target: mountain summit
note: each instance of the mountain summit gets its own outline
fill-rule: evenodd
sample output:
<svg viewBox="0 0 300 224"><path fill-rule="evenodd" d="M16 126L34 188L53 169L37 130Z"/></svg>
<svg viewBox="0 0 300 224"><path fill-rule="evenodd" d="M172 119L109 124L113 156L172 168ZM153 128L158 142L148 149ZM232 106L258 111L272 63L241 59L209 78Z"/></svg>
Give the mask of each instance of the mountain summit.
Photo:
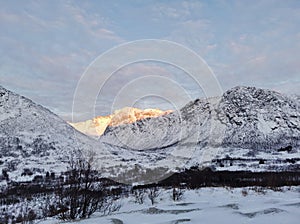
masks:
<svg viewBox="0 0 300 224"><path fill-rule="evenodd" d="M222 146L227 147L239 147L257 149L273 149L290 146L293 147L299 147L300 143L300 117L299 104L294 100L286 96L274 91L254 88L255 87L236 87L226 92L222 97L218 106L217 111L218 117L221 123L225 124L226 128Z"/></svg>
<svg viewBox="0 0 300 224"><path fill-rule="evenodd" d="M139 120L146 119L146 118L162 116L164 115L173 112L170 110L164 111L157 109L146 109L144 110L136 108L130 107L126 107L119 110L116 110L113 114L105 116L99 116L87 121L72 123L68 123L82 133L92 136L100 136L104 133L105 129L109 126L118 126L122 124L128 124L133 123Z"/></svg>

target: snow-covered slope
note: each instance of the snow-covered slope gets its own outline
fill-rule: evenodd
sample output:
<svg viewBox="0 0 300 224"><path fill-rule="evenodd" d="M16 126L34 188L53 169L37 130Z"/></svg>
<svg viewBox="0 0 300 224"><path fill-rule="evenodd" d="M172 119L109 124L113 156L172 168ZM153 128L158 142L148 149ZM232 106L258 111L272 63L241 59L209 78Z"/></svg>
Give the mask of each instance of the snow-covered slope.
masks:
<svg viewBox="0 0 300 224"><path fill-rule="evenodd" d="M107 128L100 140L126 161L148 167L166 167L172 170L177 170L184 167L188 168L192 166L213 166L217 169L240 170L288 170L300 167L299 159L300 155L300 117L299 104L293 99L273 91L260 89L252 87L236 87L227 91L220 98L198 99L188 104L179 111L160 117L141 120L134 123ZM225 163L221 163L222 159L226 159Z"/></svg>
<svg viewBox="0 0 300 224"><path fill-rule="evenodd" d="M170 146L174 144L192 138L199 143L211 144L223 147L233 147L257 149L277 149L288 146L297 147L300 145L300 111L297 103L290 98L276 92L268 90L259 89L252 87L236 87L224 93L220 99L213 98L208 100L198 99L188 104L178 112L174 112L170 114L156 118L145 119L134 123L107 128L102 139L103 142L139 150L153 149Z"/></svg>
<svg viewBox="0 0 300 224"><path fill-rule="evenodd" d="M249 224L263 224L267 223L278 224L284 223L293 224L299 223L299 208L300 204L299 193L299 187L283 188L279 188L275 191L268 189L257 187L251 187L247 188L202 188L195 190L188 190L184 192L182 200L177 202L171 200L172 190L161 191L157 199L157 203L153 207L146 196L143 204L137 204L135 197L126 197L119 199L118 203L122 205L120 210L110 215L104 215L101 213L96 213L89 219L77 221L76 223L83 224L92 224L96 223L107 224L120 224L124 223L137 224L143 223L160 224L186 224L215 223L238 224L242 223ZM51 218L38 223L45 224L58 224L57 219ZM75 222L63 222L66 224L72 224Z"/></svg>
<svg viewBox="0 0 300 224"><path fill-rule="evenodd" d="M0 169L7 170L11 180L22 180L31 179L38 174L43 174L47 171L59 172L65 170L68 165L70 157L75 156L79 152L87 152L91 150L101 151L101 145L96 141L78 132L69 125L63 120L45 108L24 97L0 87Z"/></svg>
<svg viewBox="0 0 300 224"><path fill-rule="evenodd" d="M136 122L137 120L141 120L147 118L153 117L157 117L173 112L170 110L164 111L157 109L144 109L144 110L136 108L130 107L126 107L119 110L116 110L113 114L104 116L99 116L92 119L80 122L74 123L68 123L72 126L79 131L87 135L92 136L101 136L104 132L108 126L118 126L122 124L127 124Z"/></svg>
<svg viewBox="0 0 300 224"><path fill-rule="evenodd" d="M104 133L101 139L104 142L130 149L140 150L155 149L170 146L183 140L191 136L195 130L201 131L206 126L210 116L210 112L209 103L205 100L198 99L188 104L178 112L174 112L160 117L143 119L133 123L116 126L109 126ZM208 135L204 133L200 136L202 140Z"/></svg>
<svg viewBox="0 0 300 224"><path fill-rule="evenodd" d="M228 91L224 94L218 108L218 114L220 121L226 125L226 133L223 142L223 146L230 147L237 147L257 149L277 149L288 146L297 147L300 145L300 111L297 103L288 97L273 91L246 87L239 87Z"/></svg>

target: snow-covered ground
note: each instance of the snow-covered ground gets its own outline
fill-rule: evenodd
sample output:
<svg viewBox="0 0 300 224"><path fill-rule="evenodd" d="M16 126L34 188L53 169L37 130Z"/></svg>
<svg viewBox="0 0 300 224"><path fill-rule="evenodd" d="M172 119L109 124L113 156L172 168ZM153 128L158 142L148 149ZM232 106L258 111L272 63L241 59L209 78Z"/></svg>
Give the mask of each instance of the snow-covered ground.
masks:
<svg viewBox="0 0 300 224"><path fill-rule="evenodd" d="M134 198L122 198L119 202L122 206L120 210L109 216L103 216L97 212L89 219L78 221L74 223L87 224L91 224L95 223L104 224L164 224L194 223L192 224L207 223L228 223L232 224L253 223L257 224L262 223L270 223L274 224L279 223L289 223L287 224L299 223L300 217L300 187L283 188L279 191L268 190L258 187L254 187L257 189L249 188L237 188L233 189L227 188L204 188L196 190L189 190L185 192L181 201L173 202L171 198L172 190L166 190L161 193L153 207L146 196L145 203L141 205L134 202ZM69 223L60 221L53 219L49 219L38 222L44 224Z"/></svg>

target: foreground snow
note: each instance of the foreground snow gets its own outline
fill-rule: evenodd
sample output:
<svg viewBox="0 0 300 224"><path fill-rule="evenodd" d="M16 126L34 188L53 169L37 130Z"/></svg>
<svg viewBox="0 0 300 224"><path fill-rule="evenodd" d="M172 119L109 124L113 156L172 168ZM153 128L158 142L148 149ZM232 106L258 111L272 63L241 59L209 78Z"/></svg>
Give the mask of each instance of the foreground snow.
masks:
<svg viewBox="0 0 300 224"><path fill-rule="evenodd" d="M204 188L197 190L190 190L185 192L182 200L178 202L172 202L171 197L172 190L163 191L160 195L155 206L151 206L150 202L147 197L143 205L135 204L133 198L124 198L119 201L123 207L117 212L108 216L104 216L96 213L89 219L76 222L74 223L87 224L97 223L102 224L140 224L147 223L151 224L202 223L253 223L257 224L262 223L287 223L291 224L295 223L299 223L300 217L299 209L300 207L300 187L285 188L281 188L281 191L266 190L258 187L254 188L238 188L234 189L216 188ZM54 219L44 220L38 223L47 224L63 223Z"/></svg>

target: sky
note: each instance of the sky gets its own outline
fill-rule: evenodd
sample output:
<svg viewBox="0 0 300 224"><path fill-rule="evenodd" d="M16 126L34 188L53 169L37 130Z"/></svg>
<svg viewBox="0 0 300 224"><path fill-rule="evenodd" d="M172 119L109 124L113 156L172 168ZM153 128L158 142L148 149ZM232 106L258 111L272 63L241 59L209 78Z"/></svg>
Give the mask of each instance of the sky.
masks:
<svg viewBox="0 0 300 224"><path fill-rule="evenodd" d="M164 1L147 0L143 1L107 1L103 0L95 1L32 1L0 0L0 85L27 97L51 110L66 120L71 120L74 94L79 81L90 64L100 55L116 46L132 41L144 39L155 39L173 41L190 49L199 55L208 64L224 91L238 85L253 86L270 89L289 94L300 94L300 0L267 0L263 1L253 0L186 1L182 0ZM144 61L124 66L114 73L101 91L96 104L96 115L103 115L111 112L111 103L123 86L141 76L148 75L157 75L164 76L181 84L194 99L203 96L203 91L197 87L185 72L171 65L159 62ZM166 110L170 105L160 98L149 96L133 105L141 107L158 107ZM145 85L139 88L150 90L151 86ZM90 119L82 113L80 119ZM161 89L166 91L166 86L160 85ZM92 109L83 106L82 111Z"/></svg>

